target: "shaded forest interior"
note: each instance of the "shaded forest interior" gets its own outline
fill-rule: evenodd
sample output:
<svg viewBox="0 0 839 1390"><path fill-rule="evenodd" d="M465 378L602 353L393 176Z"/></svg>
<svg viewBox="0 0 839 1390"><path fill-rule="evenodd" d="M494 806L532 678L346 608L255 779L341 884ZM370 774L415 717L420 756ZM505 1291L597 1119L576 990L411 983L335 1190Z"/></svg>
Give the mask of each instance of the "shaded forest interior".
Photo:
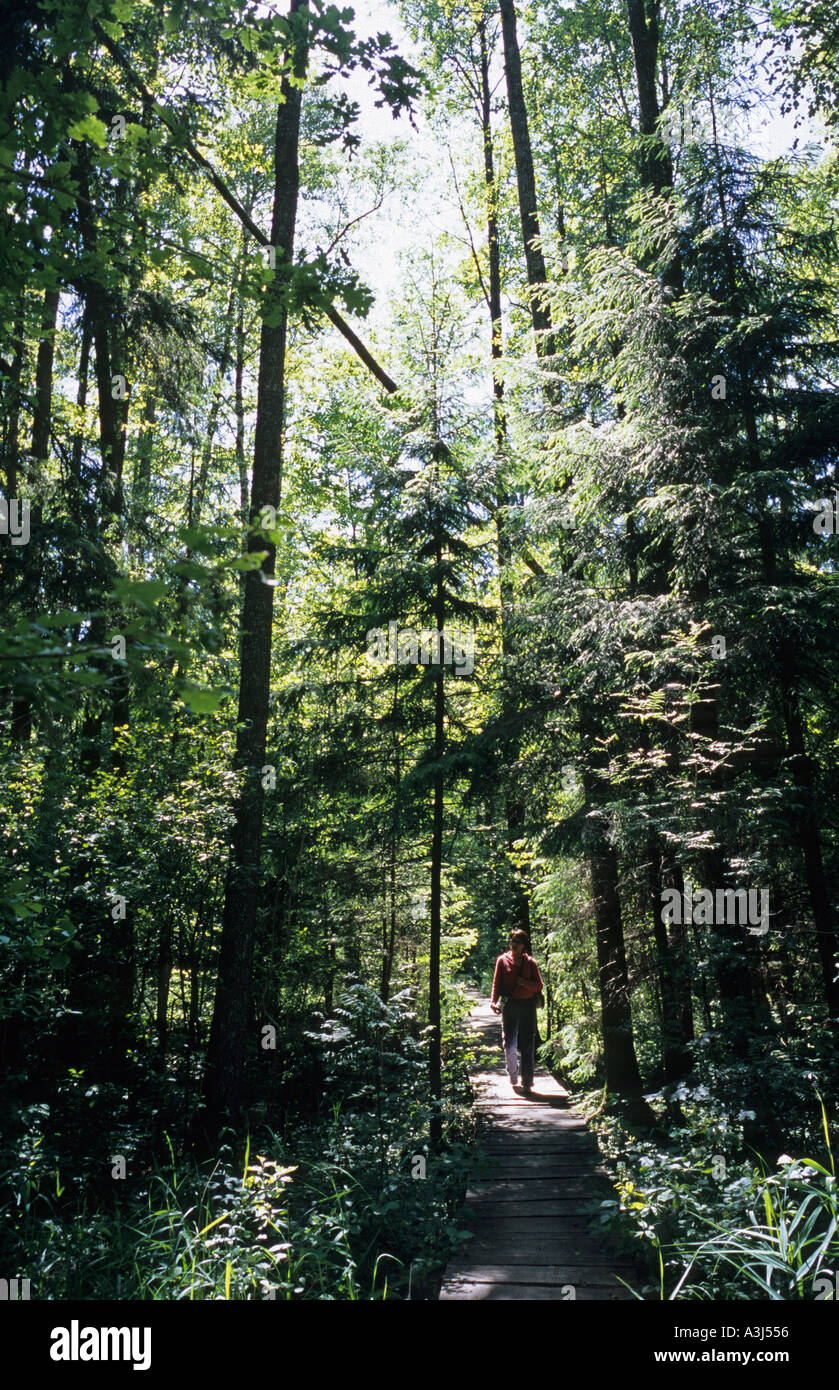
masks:
<svg viewBox="0 0 839 1390"><path fill-rule="evenodd" d="M650 1272L646 1298L833 1298L839 1249L833 1149L839 1103L838 853L839 259L837 248L839 22L821 0L579 0L380 0L358 16L320 1L261 4L216 0L47 0L1 14L0 729L5 769L0 803L0 1263L42 1298L433 1299L451 1254L474 1141L465 1014L515 927L527 929L546 984L540 1052L596 1128L616 1189L596 1217Z"/></svg>

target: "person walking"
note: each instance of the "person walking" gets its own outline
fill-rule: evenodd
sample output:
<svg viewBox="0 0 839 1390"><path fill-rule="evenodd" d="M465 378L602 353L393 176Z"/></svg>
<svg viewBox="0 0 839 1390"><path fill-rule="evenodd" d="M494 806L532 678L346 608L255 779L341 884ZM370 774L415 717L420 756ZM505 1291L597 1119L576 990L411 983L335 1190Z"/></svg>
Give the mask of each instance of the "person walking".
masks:
<svg viewBox="0 0 839 1390"><path fill-rule="evenodd" d="M510 933L510 950L497 958L492 988L491 1005L493 1012L501 1013L503 1042L506 1055L507 1072L514 1089L518 1082L517 1048L521 1055L522 1087L526 1095L532 1093L535 1065L535 1045L537 998L541 995L544 987L538 966L529 951L530 942L526 932L520 929Z"/></svg>

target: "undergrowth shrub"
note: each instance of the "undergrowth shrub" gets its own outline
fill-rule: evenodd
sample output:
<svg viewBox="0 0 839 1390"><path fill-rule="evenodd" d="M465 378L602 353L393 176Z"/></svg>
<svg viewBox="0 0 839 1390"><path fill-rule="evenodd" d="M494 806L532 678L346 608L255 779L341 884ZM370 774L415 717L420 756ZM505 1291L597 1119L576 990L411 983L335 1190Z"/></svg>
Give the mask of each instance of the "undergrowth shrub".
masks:
<svg viewBox="0 0 839 1390"><path fill-rule="evenodd" d="M18 1115L20 1145L16 1156L5 1147L0 1204L2 1268L30 1281L36 1299L365 1299L434 1297L436 1277L461 1238L454 1217L465 1190L471 1132L466 1110L465 1051L453 1034L446 1038L447 1094L442 1148L432 1151L428 1142L427 1031L419 1024L410 990L399 991L385 1006L372 988L350 979L330 1019L317 1018L306 1039L325 1079L320 1112L305 1125L264 1126L243 1142L231 1135L212 1164L199 1164L187 1153L178 1153L167 1135L166 1161L159 1153L139 1171L129 1158L129 1179L104 1188L90 1183L83 1172L62 1173L59 1138L50 1130L50 1106L34 1105ZM108 1135L95 1137L98 1152Z"/></svg>
<svg viewBox="0 0 839 1390"><path fill-rule="evenodd" d="M726 1154L741 1145L726 1116L703 1094L703 1124L696 1109L666 1148L627 1132L614 1115L602 1114L596 1122L602 1145L614 1167L618 1197L601 1202L599 1221L620 1236L627 1248L643 1255L650 1268L650 1280L634 1290L639 1297L679 1300L743 1299L754 1300L826 1299L836 1297L834 1271L839 1265L839 1197L826 1110L819 1096L824 1161L781 1155L773 1172L760 1157L737 1161Z"/></svg>

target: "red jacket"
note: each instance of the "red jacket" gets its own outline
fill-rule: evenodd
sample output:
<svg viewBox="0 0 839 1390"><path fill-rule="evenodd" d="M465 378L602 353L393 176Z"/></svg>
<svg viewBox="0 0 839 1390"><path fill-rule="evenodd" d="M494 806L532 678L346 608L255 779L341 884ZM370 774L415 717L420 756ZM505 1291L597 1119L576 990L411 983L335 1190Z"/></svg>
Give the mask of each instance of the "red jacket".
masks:
<svg viewBox="0 0 839 1390"><path fill-rule="evenodd" d="M491 1002L496 1003L502 993L517 999L530 999L543 990L544 986L537 964L529 954L523 953L521 964L521 974L514 962L512 953L510 950L497 958L492 988Z"/></svg>

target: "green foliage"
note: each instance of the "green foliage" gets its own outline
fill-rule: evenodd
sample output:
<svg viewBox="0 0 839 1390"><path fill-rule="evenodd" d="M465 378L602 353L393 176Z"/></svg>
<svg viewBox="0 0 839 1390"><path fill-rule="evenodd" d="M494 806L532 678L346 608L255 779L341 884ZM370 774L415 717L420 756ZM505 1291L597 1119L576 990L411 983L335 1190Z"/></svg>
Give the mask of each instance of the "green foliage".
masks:
<svg viewBox="0 0 839 1390"><path fill-rule="evenodd" d="M31 1279L35 1298L266 1299L344 1300L430 1297L442 1267L461 1237L451 1218L462 1200L470 1159L463 1116L453 1107L447 1117L445 1148L433 1153L428 1145L427 1048L407 989L394 996L387 1006L363 984L351 980L334 1013L307 1040L322 1060L325 1089L318 1116L299 1129L263 1135L248 1139L240 1164L228 1147L209 1165L176 1154L167 1134L168 1163L153 1159L141 1174L130 1156L128 1178L111 1180L111 1192L89 1172L84 1182L60 1167L48 1105L31 1106L15 1115L20 1157L4 1173L2 1259ZM93 1093L82 1077L70 1076L75 1101L64 1122L82 1128ZM100 1098L111 1127L120 1097L111 1090ZM108 1147L126 1145L127 1134L110 1133Z"/></svg>
<svg viewBox="0 0 839 1390"><path fill-rule="evenodd" d="M819 1096L820 1121L816 1123L811 1091L804 1122L790 1124L790 1132L824 1159L778 1157L776 1174L760 1159L738 1157L738 1118L726 1114L708 1088L682 1088L678 1095L685 1123L671 1130L666 1148L626 1132L615 1116L602 1116L598 1122L602 1142L614 1165L618 1197L600 1203L599 1223L622 1237L628 1249L640 1252L650 1269L650 1282L635 1291L637 1296L676 1300L762 1299L822 1299L834 1296L832 1281L818 1278L835 1265L839 1249L836 1177L826 1111Z"/></svg>

